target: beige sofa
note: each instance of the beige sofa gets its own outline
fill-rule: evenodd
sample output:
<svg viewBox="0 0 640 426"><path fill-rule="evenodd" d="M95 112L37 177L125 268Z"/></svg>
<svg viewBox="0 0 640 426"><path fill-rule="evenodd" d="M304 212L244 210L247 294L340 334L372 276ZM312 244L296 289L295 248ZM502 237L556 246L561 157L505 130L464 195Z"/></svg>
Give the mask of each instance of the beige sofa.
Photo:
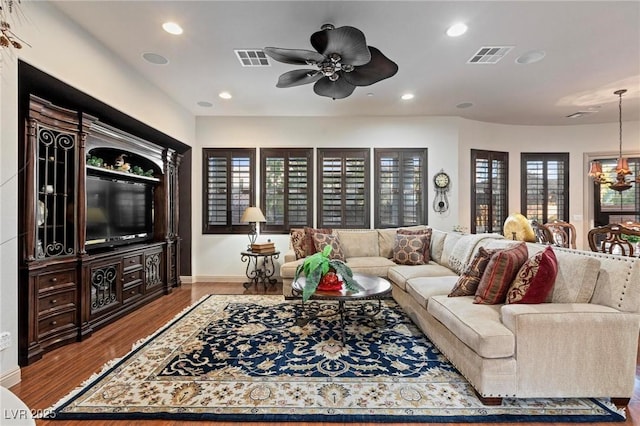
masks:
<svg viewBox="0 0 640 426"><path fill-rule="evenodd" d="M393 283L393 297L419 327L468 380L486 404L500 403L503 397L609 397L618 405L626 405L633 393L640 324L640 259L558 248L554 248L558 263L558 274L549 303L529 305L474 305L472 296L447 297L460 275L481 245L487 248L503 248L515 243L494 234L464 235L433 230L431 241L431 262L427 265L410 266L396 265L388 258L396 232L392 230L336 231L346 253L347 263L354 271L385 276ZM287 252L281 272L285 285L285 296L290 296L290 283L299 260ZM528 244L529 257L545 247L540 245ZM369 249L370 256L359 256Z"/></svg>

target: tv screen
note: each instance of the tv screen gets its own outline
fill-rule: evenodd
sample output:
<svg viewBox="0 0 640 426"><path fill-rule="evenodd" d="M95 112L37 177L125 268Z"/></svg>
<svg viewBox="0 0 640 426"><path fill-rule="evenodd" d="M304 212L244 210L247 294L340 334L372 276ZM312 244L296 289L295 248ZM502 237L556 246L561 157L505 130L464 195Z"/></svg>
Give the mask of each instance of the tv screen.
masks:
<svg viewBox="0 0 640 426"><path fill-rule="evenodd" d="M148 184L125 181L88 175L86 182L87 219L86 230L86 245L96 246L116 245L148 240L152 238L153 232L153 186Z"/></svg>

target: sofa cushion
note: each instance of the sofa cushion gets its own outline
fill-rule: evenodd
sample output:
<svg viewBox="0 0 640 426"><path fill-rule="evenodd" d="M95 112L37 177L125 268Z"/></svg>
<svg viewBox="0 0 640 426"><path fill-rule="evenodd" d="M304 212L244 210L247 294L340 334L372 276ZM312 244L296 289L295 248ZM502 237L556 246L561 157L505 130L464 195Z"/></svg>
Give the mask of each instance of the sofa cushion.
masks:
<svg viewBox="0 0 640 426"><path fill-rule="evenodd" d="M446 234L443 245L441 256L439 263L442 265L452 269L450 265L449 260L450 256L453 251L455 246L458 241L462 236L462 234L454 232L450 232Z"/></svg>
<svg viewBox="0 0 640 426"><path fill-rule="evenodd" d="M473 304L473 296L457 297L452 298L445 296L432 296L427 305L427 311L447 328L459 339L481 357L486 358L504 358L513 356L515 349L515 337L511 331L503 325L500 319L500 310L502 305L483 305Z"/></svg>
<svg viewBox="0 0 640 426"><path fill-rule="evenodd" d="M353 257L379 256L378 232L374 230L368 231L352 231L338 230L337 233L346 258Z"/></svg>
<svg viewBox="0 0 640 426"><path fill-rule="evenodd" d="M474 298L474 303L485 304L497 304L504 303L507 292L517 273L528 257L528 251L525 243L521 242L513 247L495 252L492 256L483 274Z"/></svg>
<svg viewBox="0 0 640 426"><path fill-rule="evenodd" d="M390 229L381 229L377 230L378 236L378 242L379 256L381 256L390 259L393 257L393 250L395 243L395 239L397 231L395 227Z"/></svg>
<svg viewBox="0 0 640 426"><path fill-rule="evenodd" d="M406 283L408 279L419 277L439 277L452 276L457 281L458 276L449 269L432 261L425 265L406 266L404 265L396 265L390 268L388 272L388 278L402 290L406 290Z"/></svg>
<svg viewBox="0 0 640 426"><path fill-rule="evenodd" d="M394 249L393 261L398 264L405 265L421 265L426 264L424 256L424 248L427 243L427 235L423 234L415 235L406 235L397 233Z"/></svg>
<svg viewBox="0 0 640 426"><path fill-rule="evenodd" d="M389 259L377 256L368 256L366 257L350 257L346 259L346 263L351 269L354 272L383 277L387 278L389 268L395 265L395 263Z"/></svg>
<svg viewBox="0 0 640 426"><path fill-rule="evenodd" d="M478 251L474 256L463 273L458 279L454 286L449 293L449 297L470 296L476 295L475 294L482 276L492 256L497 251L494 249L488 250L481 246Z"/></svg>
<svg viewBox="0 0 640 426"><path fill-rule="evenodd" d="M551 293L554 285L558 270L557 259L551 246L547 246L545 249L537 253L532 257L526 260L518 272L507 293L506 303L520 303L524 304L543 303Z"/></svg>
<svg viewBox="0 0 640 426"><path fill-rule="evenodd" d="M446 232L435 229L432 228L431 242L430 247L430 255L431 259L440 264L441 264L442 253L444 248L444 244L447 234Z"/></svg>
<svg viewBox="0 0 640 426"><path fill-rule="evenodd" d="M340 260L344 262L346 259L338 236L329 234L321 233L315 233L313 237L315 246L316 252L322 252L326 246L331 246L332 250L329 254L329 258L332 259Z"/></svg>
<svg viewBox="0 0 640 426"><path fill-rule="evenodd" d="M429 298L436 295L446 295L457 280L457 276L434 277L420 277L412 278L406 281L406 291L424 308L426 308Z"/></svg>
<svg viewBox="0 0 640 426"><path fill-rule="evenodd" d="M577 251L572 252L556 249L555 253L558 263L558 272L550 299L554 303L588 303L591 299L597 282L600 269L600 260L594 257L579 254Z"/></svg>
<svg viewBox="0 0 640 426"><path fill-rule="evenodd" d="M292 279L295 275L295 272L298 266L302 264L304 261L304 259L299 259L294 261L290 262L283 263L280 268L280 274L282 278Z"/></svg>

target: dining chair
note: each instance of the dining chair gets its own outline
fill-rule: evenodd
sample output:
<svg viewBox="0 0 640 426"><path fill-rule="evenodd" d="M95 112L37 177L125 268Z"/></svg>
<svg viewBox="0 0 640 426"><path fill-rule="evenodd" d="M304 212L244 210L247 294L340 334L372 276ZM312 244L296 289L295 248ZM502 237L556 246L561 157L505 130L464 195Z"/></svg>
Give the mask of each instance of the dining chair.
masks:
<svg viewBox="0 0 640 426"><path fill-rule="evenodd" d="M640 228L629 228L623 225L617 224L609 224L592 229L588 233L588 240L591 251L634 257L634 252L637 257L637 243L629 240L631 236L640 238ZM635 238L630 239L635 241Z"/></svg>
<svg viewBox="0 0 640 426"><path fill-rule="evenodd" d="M551 239L550 243L556 246L560 247L576 249L576 230L573 224L564 221L554 220L554 221L543 224L549 231L551 235Z"/></svg>

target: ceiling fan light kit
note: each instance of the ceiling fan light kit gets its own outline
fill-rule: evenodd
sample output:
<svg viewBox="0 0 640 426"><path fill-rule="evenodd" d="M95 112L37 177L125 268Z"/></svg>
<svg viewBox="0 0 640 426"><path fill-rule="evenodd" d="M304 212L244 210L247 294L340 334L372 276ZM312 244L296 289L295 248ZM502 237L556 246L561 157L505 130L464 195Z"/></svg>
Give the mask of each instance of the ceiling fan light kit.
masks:
<svg viewBox="0 0 640 426"><path fill-rule="evenodd" d="M316 51L301 49L291 49L272 47L264 47L264 52L273 59L279 62L296 65L314 66L316 68L300 69L287 72L279 77L276 87L286 88L315 83L313 89L316 94L334 99L342 99L351 95L357 86L368 86L395 75L398 70L397 64L389 59L376 48L372 46L368 46L364 34L357 28L346 26L336 28L330 24L324 24L320 31L313 33L310 38L311 44Z"/></svg>

